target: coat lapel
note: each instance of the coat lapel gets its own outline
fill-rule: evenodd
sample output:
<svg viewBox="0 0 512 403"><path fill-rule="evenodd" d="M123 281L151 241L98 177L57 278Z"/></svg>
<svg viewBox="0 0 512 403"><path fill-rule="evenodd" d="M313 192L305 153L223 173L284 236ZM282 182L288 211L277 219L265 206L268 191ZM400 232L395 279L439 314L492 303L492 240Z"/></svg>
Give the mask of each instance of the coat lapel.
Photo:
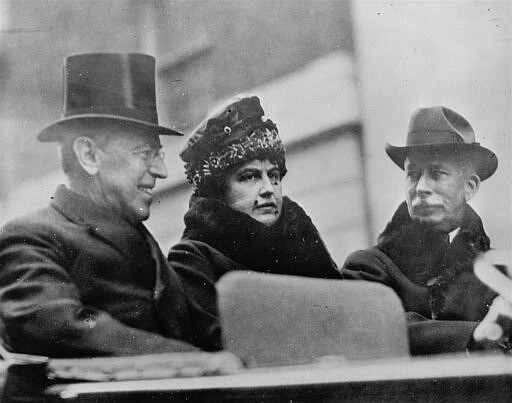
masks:
<svg viewBox="0 0 512 403"><path fill-rule="evenodd" d="M128 258L132 259L138 256L143 256L147 255L147 249L142 236L135 227L131 225L120 217L98 206L90 200L68 189L64 185L60 185L54 195L51 205L59 211L70 220L87 228L90 233L98 237L115 248Z"/></svg>
<svg viewBox="0 0 512 403"><path fill-rule="evenodd" d="M192 333L190 324L186 293L177 274L163 255L157 243L145 227L141 225L141 232L149 246L151 255L156 265L156 281L154 291L154 302L163 323L165 323L168 334L176 336L176 330L179 329L181 333L179 336L185 339L190 339Z"/></svg>
<svg viewBox="0 0 512 403"><path fill-rule="evenodd" d="M163 257L163 255L158 245L154 239L144 226L141 225L141 232L149 246L151 256L155 262L156 268L156 280L154 290L154 300L158 301L161 299L164 288L168 286L170 282L169 275L168 265L167 261Z"/></svg>

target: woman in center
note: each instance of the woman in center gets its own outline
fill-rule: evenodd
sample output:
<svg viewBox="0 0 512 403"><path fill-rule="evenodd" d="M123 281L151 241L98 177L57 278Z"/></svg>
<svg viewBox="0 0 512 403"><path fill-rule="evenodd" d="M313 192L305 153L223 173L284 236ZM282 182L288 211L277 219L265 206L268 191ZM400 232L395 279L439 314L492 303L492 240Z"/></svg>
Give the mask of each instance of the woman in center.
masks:
<svg viewBox="0 0 512 403"><path fill-rule="evenodd" d="M206 119L193 132L180 156L185 163L187 179L193 186L193 193L184 219L186 227L180 242L171 248L168 259L181 277L190 297L189 309L193 318L197 345L205 350L216 350L222 348L218 316L215 283L222 275L233 270L249 270L267 273L334 279L342 278L311 219L298 204L282 194L282 180L286 174L285 151L276 126L270 119L265 119L263 110L257 96L237 98Z"/></svg>

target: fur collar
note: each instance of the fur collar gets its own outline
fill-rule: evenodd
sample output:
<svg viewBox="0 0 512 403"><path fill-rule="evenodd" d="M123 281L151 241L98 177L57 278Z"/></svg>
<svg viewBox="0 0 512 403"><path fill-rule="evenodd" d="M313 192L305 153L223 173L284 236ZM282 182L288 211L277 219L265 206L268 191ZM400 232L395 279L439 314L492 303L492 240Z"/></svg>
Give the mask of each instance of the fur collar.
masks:
<svg viewBox="0 0 512 403"><path fill-rule="evenodd" d="M249 269L277 274L288 274L314 277L331 278L340 278L337 268L311 220L300 206L286 197L283 198L283 212L277 223L271 227L265 226L244 213L236 211L217 199L192 196L190 202L190 207L184 218L186 227L183 235L183 239L202 241L223 253L229 258L245 266Z"/></svg>
<svg viewBox="0 0 512 403"><path fill-rule="evenodd" d="M411 281L418 285L430 287L430 306L433 318L446 319L469 319L474 320L486 313L488 300L488 289L473 275L473 261L478 254L490 249L490 241L484 230L481 219L470 206L466 205L463 221L459 231L450 244L447 234L436 231L423 224L415 222L410 218L405 201L399 206L392 219L378 239L378 247L391 258L394 262ZM468 280L478 295L468 295Z"/></svg>

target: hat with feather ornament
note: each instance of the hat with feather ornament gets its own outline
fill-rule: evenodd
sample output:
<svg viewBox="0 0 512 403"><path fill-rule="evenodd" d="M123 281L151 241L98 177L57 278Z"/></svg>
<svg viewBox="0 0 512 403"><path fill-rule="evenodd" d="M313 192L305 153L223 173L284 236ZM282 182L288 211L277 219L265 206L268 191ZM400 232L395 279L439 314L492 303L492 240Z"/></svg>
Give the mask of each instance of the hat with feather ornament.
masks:
<svg viewBox="0 0 512 403"><path fill-rule="evenodd" d="M188 180L196 190L200 187L206 177L223 175L233 167L254 159L268 159L278 165L282 177L286 174L285 149L278 133L277 126L269 119L264 119L264 111L257 96L238 96L230 101L206 118L190 135L180 156L185 163L186 175Z"/></svg>

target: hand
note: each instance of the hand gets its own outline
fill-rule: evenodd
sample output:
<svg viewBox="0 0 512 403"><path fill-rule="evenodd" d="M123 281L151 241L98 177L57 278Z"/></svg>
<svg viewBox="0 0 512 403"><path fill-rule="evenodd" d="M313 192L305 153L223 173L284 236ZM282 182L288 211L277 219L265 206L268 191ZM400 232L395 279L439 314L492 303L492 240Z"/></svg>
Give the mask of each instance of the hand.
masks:
<svg viewBox="0 0 512 403"><path fill-rule="evenodd" d="M222 375L234 374L244 368L243 362L234 354L230 352L226 351L220 351L212 354L212 358L209 364L208 372L210 373Z"/></svg>

